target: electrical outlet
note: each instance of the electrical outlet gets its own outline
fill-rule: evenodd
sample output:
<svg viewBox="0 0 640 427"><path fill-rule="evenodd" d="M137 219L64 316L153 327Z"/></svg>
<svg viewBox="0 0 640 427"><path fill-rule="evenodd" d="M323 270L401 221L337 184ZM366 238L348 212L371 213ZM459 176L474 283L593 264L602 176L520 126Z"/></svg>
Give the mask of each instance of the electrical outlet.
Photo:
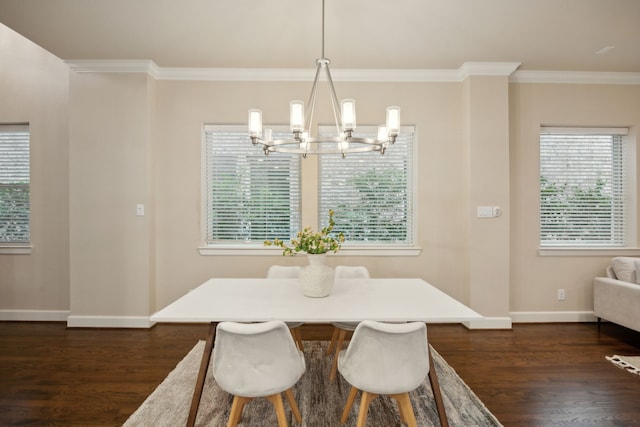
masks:
<svg viewBox="0 0 640 427"><path fill-rule="evenodd" d="M565 289L558 289L557 292L557 300L560 301L564 301L565 299Z"/></svg>

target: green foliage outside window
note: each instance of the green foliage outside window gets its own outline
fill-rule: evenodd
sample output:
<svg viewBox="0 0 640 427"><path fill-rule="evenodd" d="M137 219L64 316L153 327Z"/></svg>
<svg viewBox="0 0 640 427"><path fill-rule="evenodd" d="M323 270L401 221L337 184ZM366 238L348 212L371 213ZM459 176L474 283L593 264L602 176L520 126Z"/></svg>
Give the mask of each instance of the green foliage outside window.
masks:
<svg viewBox="0 0 640 427"><path fill-rule="evenodd" d="M540 178L541 216L541 229L547 232L542 236L543 240L566 241L609 241L612 237L612 198L607 192L607 183L604 179L598 178L593 186L554 182L543 176Z"/></svg>
<svg viewBox="0 0 640 427"><path fill-rule="evenodd" d="M391 168L374 168L358 174L348 180L347 185L353 189L356 196L351 200L343 202L335 207L336 215L336 229L343 233L347 242L352 241L363 241L387 243L404 242L408 240L407 216L407 174L403 171Z"/></svg>
<svg viewBox="0 0 640 427"><path fill-rule="evenodd" d="M3 183L0 187L0 243L17 242L28 242L30 233L29 220L29 186L22 184L11 185Z"/></svg>

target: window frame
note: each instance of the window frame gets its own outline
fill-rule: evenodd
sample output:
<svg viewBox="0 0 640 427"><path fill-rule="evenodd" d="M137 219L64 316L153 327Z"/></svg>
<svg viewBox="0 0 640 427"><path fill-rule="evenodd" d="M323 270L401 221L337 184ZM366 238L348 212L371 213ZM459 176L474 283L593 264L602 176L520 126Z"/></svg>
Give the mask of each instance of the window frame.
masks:
<svg viewBox="0 0 640 427"><path fill-rule="evenodd" d="M538 176L538 255L543 256L601 256L624 255L640 255L640 250L637 246L636 215L636 155L635 140L629 136L629 129L625 127L565 127L541 126L539 131L538 146L539 159ZM623 240L620 245L608 244L599 245L590 243L582 244L564 244L560 242L556 244L543 244L542 235L542 201L541 197L542 185L542 138L543 134L562 135L580 135L589 136L606 135L619 136L621 140L621 163L617 166L622 168L622 181L625 188L620 194L623 202L623 216L625 223L622 230Z"/></svg>
<svg viewBox="0 0 640 427"><path fill-rule="evenodd" d="M200 254L235 254L244 250L261 252L264 249L263 240L258 241L227 240L223 240L216 242L208 242L208 222L209 218L208 187L207 142L207 133L209 129L245 135L247 130L239 125L212 125L208 124L203 126L202 130L201 173L201 228L201 243L199 248ZM247 136L246 143L249 148L256 151L256 156L263 156L267 162L269 159L261 152L259 147L251 147L250 139ZM274 126L274 132L284 132L285 126ZM291 225L295 228L299 228L299 225ZM300 170L297 175L300 176ZM300 181L297 186L300 187ZM298 207L298 213L301 207ZM216 253L208 253L214 251Z"/></svg>
<svg viewBox="0 0 640 427"><path fill-rule="evenodd" d="M347 240L343 245L341 250L348 249L359 249L363 250L381 248L381 249L398 250L415 248L417 237L417 159L416 153L417 149L415 130L415 126L405 126L401 126L399 138L410 136L407 142L406 152L407 158L404 158L408 171L406 175L407 183L407 195L408 199L405 210L407 216L406 225L407 231L406 242L400 243L386 243L382 242L368 243L359 240L354 242ZM398 151L393 151L398 145L390 145L384 155L377 152L372 152L359 154L347 154L344 159L335 156L337 160L331 165L339 164L343 161L350 161L354 156L375 160L379 159L383 162L390 156L394 155ZM318 179L317 193L318 197L318 216L321 227L327 225L327 215L325 211L329 208L334 209L334 206L326 206L323 210L322 189L322 180ZM378 130L376 126L358 126L358 136L375 138ZM336 130L334 126L319 126L319 135L329 135ZM321 158L318 162L318 176L322 177L322 161ZM330 158L325 155L323 159ZM401 162L396 160L397 164Z"/></svg>
<svg viewBox="0 0 640 427"><path fill-rule="evenodd" d="M249 256L262 255L266 256L281 255L282 251L280 248L266 247L260 243L236 243L230 242L207 244L205 239L206 233L207 210L206 189L207 170L206 165L206 139L205 130L207 126L215 126L246 134L246 126L236 125L204 125L202 131L201 176L202 180L201 189L201 225L200 238L201 242L198 248L200 255L230 255ZM417 244L417 148L415 126L403 126L401 131L413 131L413 152L411 161L413 165L410 178L412 182L412 201L411 212L413 216L412 243L407 245L344 245L337 254L330 253L329 256L418 256L422 250ZM316 201L319 196L320 179L316 156L310 156L306 159L302 159L300 178L302 188L304 177L311 171L316 170L314 183L305 182L301 202L313 196L306 195L303 193L314 192ZM303 225L307 223L310 215L316 215L318 223L322 221L324 215L302 209L301 212ZM378 153L367 153L367 155L381 155ZM246 143L250 145L250 140L247 136ZM261 147L254 147L258 152ZM275 129L280 127L270 126ZM392 145L389 150L393 149Z"/></svg>
<svg viewBox="0 0 640 427"><path fill-rule="evenodd" d="M31 160L31 153L32 149L30 124L26 123L0 123L0 134L11 133L22 133L26 134L27 163L26 167L28 171L27 182L19 186L23 187L26 186L28 195L27 208L28 240L0 241L0 254L8 254L12 255L21 254L30 254L32 250L32 214L31 210L32 204L31 199L32 183Z"/></svg>

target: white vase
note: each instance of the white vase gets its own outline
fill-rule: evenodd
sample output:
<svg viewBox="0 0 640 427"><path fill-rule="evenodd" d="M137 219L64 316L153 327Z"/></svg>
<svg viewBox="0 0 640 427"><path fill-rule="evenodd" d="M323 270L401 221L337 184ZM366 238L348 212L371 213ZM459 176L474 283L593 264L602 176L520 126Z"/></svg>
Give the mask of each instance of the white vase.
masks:
<svg viewBox="0 0 640 427"><path fill-rule="evenodd" d="M309 264L301 269L299 276L299 281L303 290L303 294L308 297L325 297L329 295L334 283L334 272L332 268L326 265L326 254L306 254Z"/></svg>

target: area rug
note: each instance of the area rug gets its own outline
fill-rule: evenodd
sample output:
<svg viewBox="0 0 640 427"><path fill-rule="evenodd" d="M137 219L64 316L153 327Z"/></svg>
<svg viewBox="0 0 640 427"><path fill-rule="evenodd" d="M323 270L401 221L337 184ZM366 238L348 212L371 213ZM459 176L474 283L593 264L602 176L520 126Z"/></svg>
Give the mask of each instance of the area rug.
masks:
<svg viewBox="0 0 640 427"><path fill-rule="evenodd" d="M625 356L616 355L612 356L606 356L604 357L618 367L627 370L627 371L640 376L640 355L632 356Z"/></svg>
<svg viewBox="0 0 640 427"><path fill-rule="evenodd" d="M351 386L340 376L332 383L328 380L331 367L331 358L324 355L328 342L306 341L304 345L307 370L293 390L303 419L301 424L296 423L285 400L289 426L322 427L341 427L339 420ZM142 426L185 426L205 341L200 341L132 415L125 423L125 427ZM450 426L472 427L501 426L499 422L439 354L432 348L432 353ZM213 378L210 371L206 380L195 426L226 426L233 397L220 389ZM427 378L424 383L410 395L416 416L418 426L424 427L440 425L430 384ZM370 406L367 427L401 427L397 404L392 399L382 396L374 400ZM245 406L241 427L277 426L276 416L272 405L265 399L254 399ZM359 396L353 407L346 426L356 426Z"/></svg>

